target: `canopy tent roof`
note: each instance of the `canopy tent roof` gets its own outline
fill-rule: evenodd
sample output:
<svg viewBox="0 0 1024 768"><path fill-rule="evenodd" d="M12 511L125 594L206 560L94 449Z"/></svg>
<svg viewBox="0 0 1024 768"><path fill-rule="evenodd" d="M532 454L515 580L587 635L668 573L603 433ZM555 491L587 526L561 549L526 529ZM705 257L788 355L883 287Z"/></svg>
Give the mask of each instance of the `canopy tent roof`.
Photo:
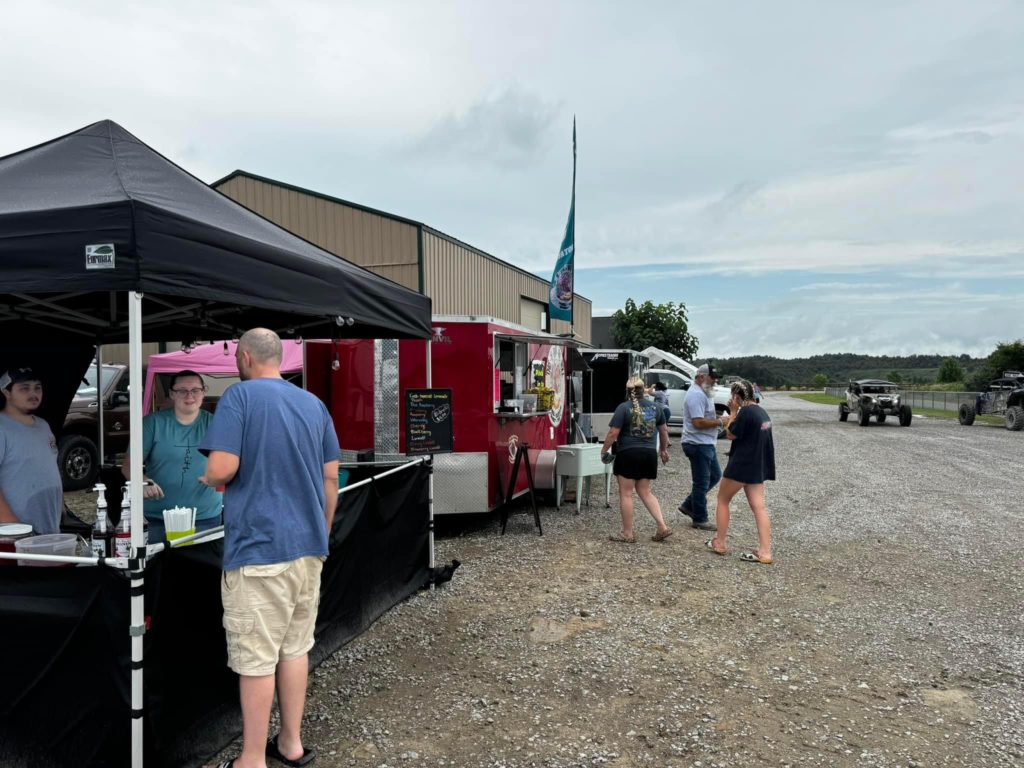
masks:
<svg viewBox="0 0 1024 768"><path fill-rule="evenodd" d="M144 293L144 335L148 341L229 338L255 325L272 327L284 336L384 338L430 338L430 299L327 252L273 224L204 184L111 121L102 121L67 135L0 159L0 263L4 293L0 294L0 332L25 339L88 338L99 344L128 340L126 292Z"/></svg>
<svg viewBox="0 0 1024 768"><path fill-rule="evenodd" d="M144 411L150 407L155 377L159 374L176 373L187 369L205 376L237 376L238 372L235 355L237 348L237 341L217 341L212 344L199 346L190 352L180 351L149 355L143 403ZM280 370L286 374L303 370L303 346L287 340L283 345L283 352Z"/></svg>

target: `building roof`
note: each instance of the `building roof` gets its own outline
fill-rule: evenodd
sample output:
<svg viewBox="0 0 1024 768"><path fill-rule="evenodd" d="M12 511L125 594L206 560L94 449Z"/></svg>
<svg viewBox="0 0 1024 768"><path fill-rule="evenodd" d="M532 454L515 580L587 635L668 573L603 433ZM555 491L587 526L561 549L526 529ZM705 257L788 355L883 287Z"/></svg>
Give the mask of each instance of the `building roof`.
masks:
<svg viewBox="0 0 1024 768"><path fill-rule="evenodd" d="M211 183L211 187L216 188L236 178L247 178L286 189L326 201L345 206L364 212L416 227L467 249L478 255L496 262L541 282L548 282L545 278L526 270L422 222L350 201L242 170L237 169L224 177ZM574 291L575 297L592 304L590 299Z"/></svg>

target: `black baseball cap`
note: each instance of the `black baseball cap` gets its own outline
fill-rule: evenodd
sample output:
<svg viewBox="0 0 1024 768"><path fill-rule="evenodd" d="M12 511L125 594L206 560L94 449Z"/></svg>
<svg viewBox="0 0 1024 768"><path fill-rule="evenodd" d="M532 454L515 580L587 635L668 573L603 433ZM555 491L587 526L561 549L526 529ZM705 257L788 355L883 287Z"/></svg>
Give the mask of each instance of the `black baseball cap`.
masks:
<svg viewBox="0 0 1024 768"><path fill-rule="evenodd" d="M36 381L41 381L41 377L35 373L32 368L28 366L11 368L5 373L0 375L0 389L9 389L13 384Z"/></svg>
<svg viewBox="0 0 1024 768"><path fill-rule="evenodd" d="M710 361L709 361L699 366L695 375L704 375L716 379L719 377L716 369Z"/></svg>

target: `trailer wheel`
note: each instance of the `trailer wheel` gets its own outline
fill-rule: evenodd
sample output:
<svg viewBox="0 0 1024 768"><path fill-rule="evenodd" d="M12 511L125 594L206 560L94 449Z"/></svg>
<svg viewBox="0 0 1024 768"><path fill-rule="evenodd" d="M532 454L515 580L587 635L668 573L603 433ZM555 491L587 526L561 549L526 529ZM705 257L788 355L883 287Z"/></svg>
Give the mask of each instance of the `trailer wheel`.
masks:
<svg viewBox="0 0 1024 768"><path fill-rule="evenodd" d="M910 427L912 420L912 411L910 405L904 405L900 407L899 416L899 422L901 427Z"/></svg>
<svg viewBox="0 0 1024 768"><path fill-rule="evenodd" d="M976 413L974 407L968 404L961 404L958 411L958 420L961 425L970 426L974 424Z"/></svg>
<svg viewBox="0 0 1024 768"><path fill-rule="evenodd" d="M1005 416L1005 428L1011 431L1021 431L1024 427L1024 408L1017 406L1013 406L1007 409Z"/></svg>
<svg viewBox="0 0 1024 768"><path fill-rule="evenodd" d="M844 422L848 421L849 410L845 403L841 403L838 407L839 417L839 421Z"/></svg>

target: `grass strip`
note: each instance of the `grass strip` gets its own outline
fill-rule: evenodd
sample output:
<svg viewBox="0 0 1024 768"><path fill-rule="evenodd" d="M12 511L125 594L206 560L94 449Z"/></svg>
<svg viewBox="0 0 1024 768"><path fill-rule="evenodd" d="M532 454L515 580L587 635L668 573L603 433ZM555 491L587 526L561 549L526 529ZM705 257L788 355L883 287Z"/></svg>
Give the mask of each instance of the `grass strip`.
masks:
<svg viewBox="0 0 1024 768"><path fill-rule="evenodd" d="M790 397L804 400L809 402L826 405L838 405L845 399L821 393L807 393L805 394L791 394ZM932 418L951 420L956 420L958 416L957 412L938 409L920 408L913 408L913 414ZM1004 426L1004 420L1001 416L985 415L977 415L975 423L996 426Z"/></svg>

